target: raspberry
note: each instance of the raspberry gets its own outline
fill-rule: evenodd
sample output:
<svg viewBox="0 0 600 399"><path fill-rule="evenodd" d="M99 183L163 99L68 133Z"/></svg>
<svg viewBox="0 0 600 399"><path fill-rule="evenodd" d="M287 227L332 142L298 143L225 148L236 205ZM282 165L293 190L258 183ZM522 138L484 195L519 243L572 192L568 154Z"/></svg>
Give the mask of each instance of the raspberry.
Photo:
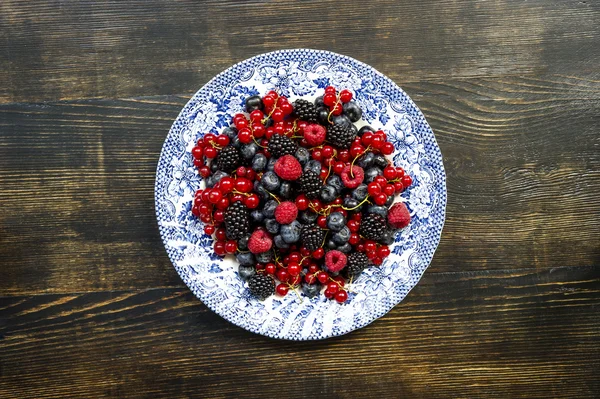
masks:
<svg viewBox="0 0 600 399"><path fill-rule="evenodd" d="M355 188L359 186L364 180L364 173L363 169L359 166L355 165L352 166L352 174L350 171L351 166L347 165L343 170L340 176L341 176L342 181L346 187L351 188Z"/></svg>
<svg viewBox="0 0 600 399"><path fill-rule="evenodd" d="M297 218L298 214L298 209L294 202L287 201L279 204L275 210L275 218L278 223L283 224L289 224L293 222Z"/></svg>
<svg viewBox="0 0 600 399"><path fill-rule="evenodd" d="M273 242L269 233L263 230L255 230L250 237L248 241L248 248L252 253L256 254L265 252L269 251L272 247Z"/></svg>
<svg viewBox="0 0 600 399"><path fill-rule="evenodd" d="M332 250L327 252L325 256L325 264L328 270L333 273L338 272L345 267L347 262L347 258L345 254L340 251L336 250Z"/></svg>
<svg viewBox="0 0 600 399"><path fill-rule="evenodd" d="M302 174L302 168L300 163L294 156L290 155L284 155L275 162L274 169L275 173L280 177L285 180L297 180Z"/></svg>
<svg viewBox="0 0 600 399"><path fill-rule="evenodd" d="M388 212L388 217L387 215L389 225L395 228L405 228L409 224L411 219L409 211L406 206L403 202L400 202L395 204L390 208Z"/></svg>
<svg viewBox="0 0 600 399"><path fill-rule="evenodd" d="M310 146L318 146L322 144L325 140L326 136L326 129L322 126L318 124L310 124L304 128L304 137Z"/></svg>

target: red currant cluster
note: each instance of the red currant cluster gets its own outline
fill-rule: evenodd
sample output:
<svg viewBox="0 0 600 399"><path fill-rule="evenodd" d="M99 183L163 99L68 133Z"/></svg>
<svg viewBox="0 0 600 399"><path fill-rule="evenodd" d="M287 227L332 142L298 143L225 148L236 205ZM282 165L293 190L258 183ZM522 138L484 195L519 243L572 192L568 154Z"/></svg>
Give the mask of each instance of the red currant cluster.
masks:
<svg viewBox="0 0 600 399"><path fill-rule="evenodd" d="M196 191L191 212L205 223L204 232L215 237L214 250L217 255L234 254L239 262L239 276L247 280L251 293L262 299L273 293L284 295L299 288L309 298L322 291L326 297L342 303L348 299L348 283L370 265L381 265L390 252L396 230L407 226L411 217L403 202L393 204L393 197L412 185L412 179L402 168L391 164L384 156L393 154L394 149L385 132L365 126L359 130L353 125L362 113L349 90L338 91L329 85L323 95L312 103L300 99L292 104L286 97L270 90L264 97L252 96L246 100L246 112L234 115L231 126L218 135L209 133L199 140L192 150L195 165L206 180L206 188Z"/></svg>

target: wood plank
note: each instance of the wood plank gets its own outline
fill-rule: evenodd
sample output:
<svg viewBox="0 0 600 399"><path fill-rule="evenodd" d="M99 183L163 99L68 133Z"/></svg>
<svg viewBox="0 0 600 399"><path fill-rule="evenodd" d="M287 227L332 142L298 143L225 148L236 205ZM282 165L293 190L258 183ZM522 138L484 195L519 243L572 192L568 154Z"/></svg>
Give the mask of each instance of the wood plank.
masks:
<svg viewBox="0 0 600 399"><path fill-rule="evenodd" d="M432 0L345 2L342 9L338 1L328 0L293 2L286 1L252 2L206 0L197 2L149 0L143 1L80 1L76 2L11 0L0 3L0 31L4 33L0 46L0 102L23 102L100 97L116 98L193 92L215 75L231 65L256 54L280 49L305 47L329 50L352 56L377 68L400 83L430 79L550 73L597 78L597 66L600 60L600 6L593 1L506 0L502 1Z"/></svg>
<svg viewBox="0 0 600 399"><path fill-rule="evenodd" d="M0 257L4 265L4 275L0 282L0 292L16 294L181 286L181 282L169 263L157 233L153 204L153 187L159 151L170 125L185 102L185 97L164 96L151 98L111 101L90 100L39 105L12 104L0 106L0 124L5 132L0 138L0 203L4 209L0 216ZM600 157L599 115L600 83L552 76L542 81L520 78L454 80L447 83L419 83L405 87L423 109L435 131L442 150L448 176L449 203L442 241L429 272L447 271L597 265L600 258Z"/></svg>
<svg viewBox="0 0 600 399"><path fill-rule="evenodd" d="M189 397L196 396L220 398L285 396L291 398L322 397L409 397L414 398L473 397L504 398L508 397L551 398L594 397L600 389L597 377L600 365L600 267L562 267L539 272L529 270L468 272L428 274L402 304L373 324L343 337L316 342L279 341L252 334L230 324L208 310L184 288L130 291L0 297L0 398L119 397Z"/></svg>

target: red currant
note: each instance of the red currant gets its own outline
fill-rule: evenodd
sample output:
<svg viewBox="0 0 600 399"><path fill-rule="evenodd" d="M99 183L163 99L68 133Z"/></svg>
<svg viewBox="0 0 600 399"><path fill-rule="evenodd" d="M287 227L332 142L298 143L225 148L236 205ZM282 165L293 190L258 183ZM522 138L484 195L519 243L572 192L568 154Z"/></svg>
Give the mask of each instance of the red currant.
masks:
<svg viewBox="0 0 600 399"><path fill-rule="evenodd" d="M377 251L378 258L379 257L384 258L390 255L390 251L389 247L385 246L381 246Z"/></svg>
<svg viewBox="0 0 600 399"><path fill-rule="evenodd" d="M342 114L343 110L342 104L337 102L331 111L333 115L337 116Z"/></svg>
<svg viewBox="0 0 600 399"><path fill-rule="evenodd" d="M274 275L276 271L276 265L272 263L267 263L265 266L265 271L267 274Z"/></svg>
<svg viewBox="0 0 600 399"><path fill-rule="evenodd" d="M215 232L215 228L214 225L206 225L205 224L204 229L205 234L210 235L211 235Z"/></svg>
<svg viewBox="0 0 600 399"><path fill-rule="evenodd" d="M216 204L222 197L222 193L218 189L214 189L214 188L210 190L209 195L209 202L213 203L211 204Z"/></svg>
<svg viewBox="0 0 600 399"><path fill-rule="evenodd" d="M343 303L348 299L348 295L346 291L344 290L339 290L335 295L335 300L339 303Z"/></svg>
<svg viewBox="0 0 600 399"><path fill-rule="evenodd" d="M271 115L271 118L276 122L282 122L285 116L284 112L280 109L275 109Z"/></svg>
<svg viewBox="0 0 600 399"><path fill-rule="evenodd" d="M277 285L276 290L276 291L278 295L285 296L289 291L289 287L287 284L281 283Z"/></svg>
<svg viewBox="0 0 600 399"><path fill-rule="evenodd" d="M229 193L233 190L235 181L232 177L226 176L221 179L219 183L219 187L221 192L225 194Z"/></svg>
<svg viewBox="0 0 600 399"><path fill-rule="evenodd" d="M225 197L222 197L216 204L216 208L223 211L227 209L230 203L229 199Z"/></svg>
<svg viewBox="0 0 600 399"><path fill-rule="evenodd" d="M203 148L201 147L195 146L192 150L192 154L195 159L200 159L203 155Z"/></svg>
<svg viewBox="0 0 600 399"><path fill-rule="evenodd" d="M383 176L388 180L392 180L396 178L397 174L396 168L390 165L389 165L385 167L383 171Z"/></svg>
<svg viewBox="0 0 600 399"><path fill-rule="evenodd" d="M303 194L301 194L295 199L295 203L299 211L305 210L307 209L309 205L309 201L307 197Z"/></svg>
<svg viewBox="0 0 600 399"><path fill-rule="evenodd" d="M288 272L291 276L295 276L299 275L302 269L300 265L298 263L294 262L290 262L287 268Z"/></svg>
<svg viewBox="0 0 600 399"><path fill-rule="evenodd" d="M374 182L376 182L380 187L384 187L387 183L387 179L384 177L380 175L375 177Z"/></svg>
<svg viewBox="0 0 600 399"><path fill-rule="evenodd" d="M216 210L213 215L213 219L217 222L223 222L224 220L224 211L222 210Z"/></svg>
<svg viewBox="0 0 600 399"><path fill-rule="evenodd" d="M377 248L376 242L369 240L365 242L365 250L368 252L375 251Z"/></svg>
<svg viewBox="0 0 600 399"><path fill-rule="evenodd" d="M204 136L203 140L205 145L209 144L213 142L215 142L214 141L216 137L215 135L211 133L208 133Z"/></svg>
<svg viewBox="0 0 600 399"><path fill-rule="evenodd" d="M279 269L276 274L278 280L279 280L282 282L287 282L289 278L289 274L286 269L281 268L283 269Z"/></svg>
<svg viewBox="0 0 600 399"><path fill-rule="evenodd" d="M300 261L301 257L302 256L298 253L296 252L289 254L289 262L294 262L296 263Z"/></svg>
<svg viewBox="0 0 600 399"><path fill-rule="evenodd" d="M253 185L251 181L246 178L240 177L236 180L235 185L235 189L243 193L248 193L253 190Z"/></svg>
<svg viewBox="0 0 600 399"><path fill-rule="evenodd" d="M300 275L296 275L298 276L293 276L289 278L289 281L288 281L290 285L295 286L301 283L302 281L302 276Z"/></svg>
<svg viewBox="0 0 600 399"><path fill-rule="evenodd" d="M261 110L257 109L250 113L250 120L253 122L258 122L260 123L264 117L264 113Z"/></svg>
<svg viewBox="0 0 600 399"><path fill-rule="evenodd" d="M383 192L388 196L390 196L394 195L395 192L395 188L393 184L389 184L385 186L384 185Z"/></svg>
<svg viewBox="0 0 600 399"><path fill-rule="evenodd" d="M257 208L260 202L260 200L257 194L254 193L246 197L244 202L247 208L252 209L253 209Z"/></svg>
<svg viewBox="0 0 600 399"><path fill-rule="evenodd" d="M226 252L231 254L236 252L237 248L237 242L232 240L226 242L225 247Z"/></svg>
<svg viewBox="0 0 600 399"><path fill-rule="evenodd" d="M401 167L396 167L396 174L397 172L396 178L402 178L405 174L405 172L403 168Z"/></svg>
<svg viewBox="0 0 600 399"><path fill-rule="evenodd" d="M313 284L315 283L317 279L315 274L313 273L311 274L306 274L304 277L305 282L309 284Z"/></svg>
<svg viewBox="0 0 600 399"><path fill-rule="evenodd" d="M256 124L252 126L252 128L253 136L256 138L260 138L264 136L266 132L266 128L261 124Z"/></svg>
<svg viewBox="0 0 600 399"><path fill-rule="evenodd" d="M222 256L226 254L225 243L222 241L218 241L214 243L214 251L216 255Z"/></svg>
<svg viewBox="0 0 600 399"><path fill-rule="evenodd" d="M243 118L238 118L235 123L235 127L239 130L246 128L250 125L249 124L248 120L244 118L242 119Z"/></svg>
<svg viewBox="0 0 600 399"><path fill-rule="evenodd" d="M262 98L263 103L266 107L270 107L274 106L276 100L274 99L277 97L270 96L268 95Z"/></svg>
<svg viewBox="0 0 600 399"><path fill-rule="evenodd" d="M327 290L333 293L337 292L339 289L340 288L337 282L333 281L332 281L327 284L326 289Z"/></svg>
<svg viewBox="0 0 600 399"><path fill-rule="evenodd" d="M345 89L340 92L340 99L343 103L347 103L351 101L353 96L351 92L349 90Z"/></svg>
<svg viewBox="0 0 600 399"><path fill-rule="evenodd" d="M412 178L408 175L404 175L401 180L402 185L406 188L410 186L412 183Z"/></svg>
<svg viewBox="0 0 600 399"><path fill-rule="evenodd" d="M348 241L351 245L355 245L359 243L360 241L360 236L356 233L352 233L350 236L349 241Z"/></svg>
<svg viewBox="0 0 600 399"><path fill-rule="evenodd" d="M322 153L320 149L315 149L312 153L312 158L315 160L320 161L322 158Z"/></svg>
<svg viewBox="0 0 600 399"><path fill-rule="evenodd" d="M348 221L347 225L350 231L354 233L358 232L360 227L360 223L358 221L354 220L349 220L351 221Z"/></svg>
<svg viewBox="0 0 600 399"><path fill-rule="evenodd" d="M379 184L375 182L372 182L367 185L367 190L369 195L374 197L375 196L381 193L381 188Z"/></svg>
<svg viewBox="0 0 600 399"><path fill-rule="evenodd" d="M317 218L317 222L318 226L324 229L327 228L327 224L326 217L322 215L321 215Z"/></svg>
<svg viewBox="0 0 600 399"><path fill-rule="evenodd" d="M337 157L340 161L344 162L348 162L350 159L350 154L348 150L342 150L338 152Z"/></svg>
<svg viewBox="0 0 600 399"><path fill-rule="evenodd" d="M382 154L387 155L391 155L394 151L395 149L392 143L388 142L386 142L381 146L380 150Z"/></svg>
<svg viewBox="0 0 600 399"><path fill-rule="evenodd" d="M230 142L230 140L228 136L224 135L219 135L218 137L217 135L216 142L217 144L222 147L226 147Z"/></svg>
<svg viewBox="0 0 600 399"><path fill-rule="evenodd" d="M404 188L403 184L400 182L395 182L394 184L395 192L398 193L402 192Z"/></svg>
<svg viewBox="0 0 600 399"><path fill-rule="evenodd" d="M384 193L378 193L374 198L374 200L375 204L381 206L385 204L387 200L388 196Z"/></svg>
<svg viewBox="0 0 600 399"><path fill-rule="evenodd" d="M319 259L323 257L325 253L325 252L323 248L318 248L317 250L313 251L312 255L315 259Z"/></svg>
<svg viewBox="0 0 600 399"><path fill-rule="evenodd" d="M332 86L326 86L324 90L325 93L331 93L335 95L336 93L336 88Z"/></svg>
<svg viewBox="0 0 600 399"><path fill-rule="evenodd" d="M317 273L316 277L321 284L325 284L328 280L329 278L328 274L322 271L318 273Z"/></svg>
<svg viewBox="0 0 600 399"><path fill-rule="evenodd" d="M361 141L363 145L367 146L370 144L371 144L373 137L374 137L372 132L366 131L361 138Z"/></svg>
<svg viewBox="0 0 600 399"><path fill-rule="evenodd" d="M286 115L286 116L291 114L293 110L293 106L288 102L287 102L280 104L280 108L284 115Z"/></svg>
<svg viewBox="0 0 600 399"><path fill-rule="evenodd" d="M204 149L204 154L207 158L212 159L216 157L217 155L217 150L213 147L208 147Z"/></svg>
<svg viewBox="0 0 600 399"><path fill-rule="evenodd" d="M250 144L248 143L252 142L252 134L249 129L240 129L242 130L238 131L238 139L239 139L241 143L246 144Z"/></svg>
<svg viewBox="0 0 600 399"><path fill-rule="evenodd" d="M345 166L344 162L338 161L334 163L332 168L334 172L334 173L338 174L338 175L342 173Z"/></svg>
<svg viewBox="0 0 600 399"><path fill-rule="evenodd" d="M373 264L378 266L382 264L383 263L383 259L380 257L374 257L374 258L370 260L374 263Z"/></svg>
<svg viewBox="0 0 600 399"><path fill-rule="evenodd" d="M216 230L215 235L216 239L220 241L224 241L226 238L226 231L224 228L220 228Z"/></svg>
<svg viewBox="0 0 600 399"><path fill-rule="evenodd" d="M323 102L326 106L330 107L334 106L337 100L335 93L333 93L329 92L331 93L326 93L323 97Z"/></svg>

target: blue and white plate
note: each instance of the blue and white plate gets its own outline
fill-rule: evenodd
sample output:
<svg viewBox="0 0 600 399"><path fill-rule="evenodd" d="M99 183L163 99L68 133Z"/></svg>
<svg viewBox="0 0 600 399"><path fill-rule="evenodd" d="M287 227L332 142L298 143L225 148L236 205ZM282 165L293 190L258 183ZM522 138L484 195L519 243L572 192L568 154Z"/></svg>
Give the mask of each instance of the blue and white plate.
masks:
<svg viewBox="0 0 600 399"><path fill-rule="evenodd" d="M345 56L329 52L304 49L294 49L263 54L238 63L215 77L196 93L183 109L172 126L163 147L158 166L155 188L155 203L160 233L168 254L180 276L199 299L215 312L234 324L253 332L275 338L298 340L322 339L344 334L367 325L385 314L403 299L417 283L430 263L439 241L445 217L446 196L445 175L441 154L433 133L421 112L404 91L388 78L368 65ZM291 292L284 297L274 296L261 302L251 296L246 285L237 275L237 266L233 261L220 259L212 252L212 239L203 233L202 223L191 214L191 206L194 193L200 186L201 180L192 162L191 150L198 138L209 132L218 133L229 124L234 114L242 111L244 98L275 89L292 100L298 97L317 97L327 85L350 89L363 111L364 122L385 131L395 146L394 162L404 168L413 177L413 185L403 193L412 217L411 224L398 235L391 254L379 268L373 267L365 271L350 287L349 299L342 305L321 295L311 299L303 297L301 301Z"/></svg>

